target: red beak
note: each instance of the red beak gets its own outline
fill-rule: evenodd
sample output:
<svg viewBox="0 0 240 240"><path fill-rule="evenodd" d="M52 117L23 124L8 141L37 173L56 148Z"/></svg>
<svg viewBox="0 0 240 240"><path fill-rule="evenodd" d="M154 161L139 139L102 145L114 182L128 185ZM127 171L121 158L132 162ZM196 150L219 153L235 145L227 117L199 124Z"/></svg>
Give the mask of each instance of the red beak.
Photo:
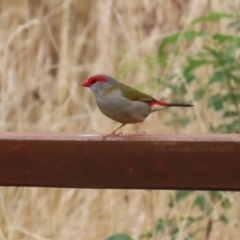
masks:
<svg viewBox="0 0 240 240"><path fill-rule="evenodd" d="M90 83L89 85L88 80L84 81L81 85L85 87L90 87Z"/></svg>

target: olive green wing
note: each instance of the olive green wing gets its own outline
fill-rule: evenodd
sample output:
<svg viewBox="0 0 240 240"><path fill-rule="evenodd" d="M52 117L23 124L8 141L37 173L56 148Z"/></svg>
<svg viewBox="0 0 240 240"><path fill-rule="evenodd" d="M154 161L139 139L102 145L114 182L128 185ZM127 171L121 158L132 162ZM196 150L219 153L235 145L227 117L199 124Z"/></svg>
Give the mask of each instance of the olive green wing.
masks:
<svg viewBox="0 0 240 240"><path fill-rule="evenodd" d="M117 83L119 84L113 86L108 89L105 93L106 94L110 93L118 89L120 89L123 97L124 97L132 101L137 101L148 102L156 100L152 97L135 89L128 86L124 84L120 83Z"/></svg>

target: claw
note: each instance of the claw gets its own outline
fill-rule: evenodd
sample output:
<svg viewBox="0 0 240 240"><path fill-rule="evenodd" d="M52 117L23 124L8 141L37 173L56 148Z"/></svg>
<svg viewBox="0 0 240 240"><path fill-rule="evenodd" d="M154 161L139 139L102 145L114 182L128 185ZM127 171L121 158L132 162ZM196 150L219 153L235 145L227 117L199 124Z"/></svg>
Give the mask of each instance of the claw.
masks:
<svg viewBox="0 0 240 240"><path fill-rule="evenodd" d="M116 131L117 131L125 125L127 124L123 124L116 129L112 132L110 134L104 135L103 134L103 139L107 138L105 137L114 136L126 136L131 137L138 136L142 136L146 134L145 132L139 133L138 132L140 127L142 123L143 122L140 122L138 127L136 133L132 134L123 134L122 132L116 133Z"/></svg>
<svg viewBox="0 0 240 240"><path fill-rule="evenodd" d="M103 135L103 139L107 138L105 137L114 136L123 136L123 133L121 132L117 133L113 132L115 133L106 134L108 135Z"/></svg>
<svg viewBox="0 0 240 240"><path fill-rule="evenodd" d="M116 133L119 129L126 125L127 124L123 124L120 126L112 132L109 134L103 136L103 140L104 139L109 136L118 136L122 135L121 131L120 133Z"/></svg>
<svg viewBox="0 0 240 240"><path fill-rule="evenodd" d="M133 137L136 136L141 136L146 135L146 132L144 132L140 133L128 134L127 136Z"/></svg>

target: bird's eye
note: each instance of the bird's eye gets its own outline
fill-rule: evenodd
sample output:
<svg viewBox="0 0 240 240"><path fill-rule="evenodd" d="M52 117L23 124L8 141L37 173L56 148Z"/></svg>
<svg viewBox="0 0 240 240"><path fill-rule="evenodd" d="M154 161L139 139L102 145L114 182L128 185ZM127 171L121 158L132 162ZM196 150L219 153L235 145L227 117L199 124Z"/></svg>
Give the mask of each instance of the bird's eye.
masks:
<svg viewBox="0 0 240 240"><path fill-rule="evenodd" d="M97 81L98 80L92 80L92 84L95 84Z"/></svg>

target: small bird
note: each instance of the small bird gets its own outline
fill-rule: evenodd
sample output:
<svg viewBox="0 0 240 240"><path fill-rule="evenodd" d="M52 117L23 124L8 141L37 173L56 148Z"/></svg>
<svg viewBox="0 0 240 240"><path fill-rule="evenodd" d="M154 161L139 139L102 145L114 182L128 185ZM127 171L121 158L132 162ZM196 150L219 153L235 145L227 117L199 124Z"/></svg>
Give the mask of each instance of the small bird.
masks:
<svg viewBox="0 0 240 240"><path fill-rule="evenodd" d="M82 83L82 86L90 88L95 96L96 102L99 108L103 114L112 119L120 123L120 126L110 133L104 136L104 138L108 136L115 135L118 130L127 124L139 123L136 133L132 135L142 135L139 132L140 127L145 118L151 113L157 111L170 107L192 107L192 104L172 103L168 103L159 101L148 95L126 85L105 74L99 74L90 77Z"/></svg>

